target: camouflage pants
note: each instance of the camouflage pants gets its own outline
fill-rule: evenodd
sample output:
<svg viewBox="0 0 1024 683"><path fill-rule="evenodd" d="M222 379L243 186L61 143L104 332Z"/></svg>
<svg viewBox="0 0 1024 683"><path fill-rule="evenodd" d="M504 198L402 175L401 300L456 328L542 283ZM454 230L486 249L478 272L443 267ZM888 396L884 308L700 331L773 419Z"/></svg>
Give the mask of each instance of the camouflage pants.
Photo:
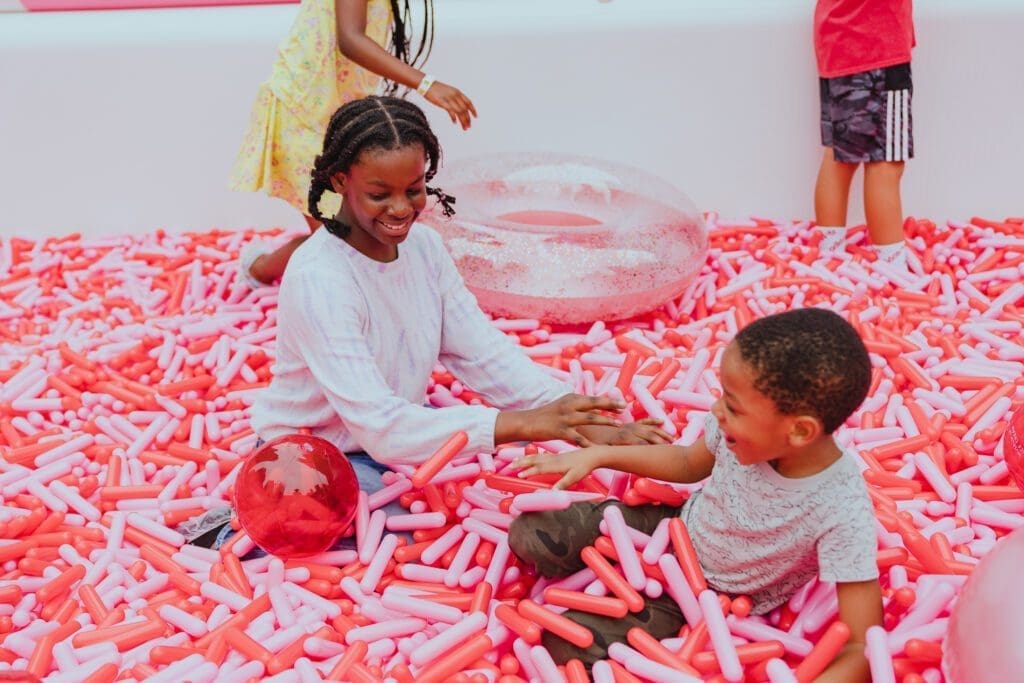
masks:
<svg viewBox="0 0 1024 683"><path fill-rule="evenodd" d="M875 162L901 162L912 158L914 153L911 103L913 90L910 64L906 63L833 78L820 78L821 136L823 146L832 148L836 161L850 163Z"/></svg>
<svg viewBox="0 0 1024 683"><path fill-rule="evenodd" d="M513 521L509 530L509 544L514 553L527 564L534 567L539 575L550 578L565 577L583 569L585 565L580 556L583 549L593 544L600 535L599 525L603 517L603 509L610 504L619 506L628 525L650 535L662 519L679 516L681 508L655 505L625 506L613 500L600 503L578 502L564 510L524 513ZM574 610L563 612L565 616L585 626L595 634L594 645L584 650L545 630L542 643L559 664L574 658L579 659L589 668L596 661L607 658L608 645L617 642L626 642L626 635L631 628L638 627L658 639L675 636L685 622L677 603L667 595L656 599L648 599L640 612L627 614L622 620Z"/></svg>

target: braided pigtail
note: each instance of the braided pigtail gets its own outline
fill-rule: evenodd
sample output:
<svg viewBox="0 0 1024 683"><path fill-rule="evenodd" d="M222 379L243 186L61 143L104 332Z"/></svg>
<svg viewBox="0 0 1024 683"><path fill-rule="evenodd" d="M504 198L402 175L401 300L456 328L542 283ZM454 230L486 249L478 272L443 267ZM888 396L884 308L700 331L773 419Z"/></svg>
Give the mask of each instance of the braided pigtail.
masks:
<svg viewBox="0 0 1024 683"><path fill-rule="evenodd" d="M434 9L432 0L423 0L423 18L424 22L415 52L412 49L410 34L412 19L412 13L410 0L390 0L392 19L392 30L389 47L389 51L399 60L415 68L420 68L425 64L431 52L434 38ZM389 82L384 91L389 95L396 95L400 86L394 82Z"/></svg>
<svg viewBox="0 0 1024 683"><path fill-rule="evenodd" d="M447 194L439 188L435 187L427 187L426 191L428 195L434 196L438 204L441 208L443 215L450 219L455 213L454 205L456 201L455 197Z"/></svg>

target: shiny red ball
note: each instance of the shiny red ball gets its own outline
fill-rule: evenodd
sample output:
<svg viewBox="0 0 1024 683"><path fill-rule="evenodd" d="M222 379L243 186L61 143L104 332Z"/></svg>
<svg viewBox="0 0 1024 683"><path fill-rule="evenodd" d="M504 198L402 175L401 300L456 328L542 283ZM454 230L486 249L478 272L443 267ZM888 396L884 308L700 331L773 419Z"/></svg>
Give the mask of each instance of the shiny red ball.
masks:
<svg viewBox="0 0 1024 683"><path fill-rule="evenodd" d="M352 522L356 511L359 489L357 478L350 462L334 445L318 437L297 434L279 437L260 446L243 465L235 484L235 510L242 528L259 547L276 556L290 558L314 555L330 548Z"/></svg>
<svg viewBox="0 0 1024 683"><path fill-rule="evenodd" d="M1002 438L1003 442L1003 451L1005 460L1012 478L1019 488L1024 489L1024 405L1012 415Z"/></svg>

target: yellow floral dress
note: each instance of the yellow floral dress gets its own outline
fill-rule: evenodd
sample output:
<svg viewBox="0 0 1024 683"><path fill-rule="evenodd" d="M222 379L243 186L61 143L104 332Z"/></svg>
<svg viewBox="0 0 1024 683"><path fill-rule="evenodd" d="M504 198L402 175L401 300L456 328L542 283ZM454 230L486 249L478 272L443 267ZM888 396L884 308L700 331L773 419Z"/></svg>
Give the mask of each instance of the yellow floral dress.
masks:
<svg viewBox="0 0 1024 683"><path fill-rule="evenodd" d="M250 123L230 176L230 189L245 191L265 191L268 195L283 199L308 216L307 202L311 169L316 156L322 151L323 137L331 116L343 103L378 92L382 78L349 60L337 49L335 0L302 0L297 16L288 36L279 47L270 78L260 85L252 110ZM367 0L366 36L385 47L392 20L389 0ZM326 215L333 215L341 199L328 192L320 206ZM334 206L327 207L328 200L333 200Z"/></svg>

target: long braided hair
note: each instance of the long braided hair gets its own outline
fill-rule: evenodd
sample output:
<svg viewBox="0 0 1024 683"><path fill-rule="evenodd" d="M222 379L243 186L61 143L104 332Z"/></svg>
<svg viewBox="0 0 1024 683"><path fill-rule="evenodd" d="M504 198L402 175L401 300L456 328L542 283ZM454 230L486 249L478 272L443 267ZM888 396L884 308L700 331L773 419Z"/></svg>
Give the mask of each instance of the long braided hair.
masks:
<svg viewBox="0 0 1024 683"><path fill-rule="evenodd" d="M392 33L388 50L397 58L407 64L416 68L422 67L427 60L432 49L434 37L434 13L433 0L423 0L423 9L424 21L422 30L414 54L412 48L412 41L408 32L412 27L412 12L409 0L390 0L392 19ZM389 81L384 91L390 95L394 95L398 92L399 84Z"/></svg>
<svg viewBox="0 0 1024 683"><path fill-rule="evenodd" d="M350 227L335 218L322 215L318 205L324 193L331 189L330 177L340 172L347 172L363 152L370 150L388 151L402 149L410 145L421 145L427 157L425 181L429 182L436 174L441 158L440 145L421 109L414 104L396 97L384 96L371 96L344 104L332 116L325 135L322 153L316 157L312 171L308 202L309 214L319 220L330 233L340 238L348 236ZM455 198L436 188L427 186L426 193L435 197L445 217L453 216Z"/></svg>

